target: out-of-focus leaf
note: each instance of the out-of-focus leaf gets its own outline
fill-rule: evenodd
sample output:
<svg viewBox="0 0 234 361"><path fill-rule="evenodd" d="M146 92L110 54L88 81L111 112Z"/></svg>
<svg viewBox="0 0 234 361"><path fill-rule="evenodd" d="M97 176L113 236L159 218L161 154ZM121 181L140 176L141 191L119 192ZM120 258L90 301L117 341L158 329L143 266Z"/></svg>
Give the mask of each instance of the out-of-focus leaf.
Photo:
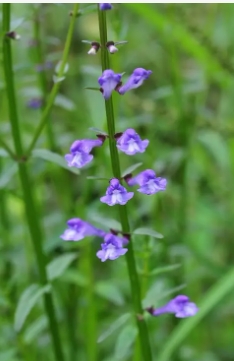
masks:
<svg viewBox="0 0 234 361"><path fill-rule="evenodd" d="M68 269L70 270L66 270L66 272L64 272L62 276L62 280L69 283L73 283L77 285L82 287L87 286L88 282L89 282L86 276L76 270Z"/></svg>
<svg viewBox="0 0 234 361"><path fill-rule="evenodd" d="M61 65L62 65L62 61L59 61L55 68L55 73L58 74L59 74ZM66 63L63 71L63 75L67 73L69 69L69 65L70 64Z"/></svg>
<svg viewBox="0 0 234 361"><path fill-rule="evenodd" d="M10 155L4 150L6 149L0 148L0 157L7 157Z"/></svg>
<svg viewBox="0 0 234 361"><path fill-rule="evenodd" d="M7 186L10 181L11 181L12 177L16 174L17 170L17 164L15 163L13 164L11 164L10 167L8 167L2 171L2 174L0 176L0 189L2 189Z"/></svg>
<svg viewBox="0 0 234 361"><path fill-rule="evenodd" d="M117 287L117 286L110 282L107 282L101 281L96 283L95 290L98 295L119 306L123 305L124 303L124 299L122 294L118 288Z"/></svg>
<svg viewBox="0 0 234 361"><path fill-rule="evenodd" d="M69 111L73 111L75 109L75 105L74 102L73 102L68 98L61 94L58 94L56 97L54 104L64 109Z"/></svg>
<svg viewBox="0 0 234 361"><path fill-rule="evenodd" d="M95 214L91 214L90 217L90 219L100 224L105 227L110 229L121 230L121 224L117 221L114 219L112 219L99 216L101 215Z"/></svg>
<svg viewBox="0 0 234 361"><path fill-rule="evenodd" d="M56 164L63 168L64 168L68 170L73 173L78 174L80 173L78 169L73 167L68 167L66 162L63 157L63 156L60 155L50 151L46 149L36 149L32 151L32 156L35 158L39 158Z"/></svg>
<svg viewBox="0 0 234 361"><path fill-rule="evenodd" d="M123 172L122 177L126 176L128 174L132 173L134 171L144 163L140 162L138 163L137 163L133 165L128 168Z"/></svg>
<svg viewBox="0 0 234 361"><path fill-rule="evenodd" d="M15 348L11 348L6 351L4 351L0 352L0 361L15 361L17 360L16 356L17 358L17 349Z"/></svg>
<svg viewBox="0 0 234 361"><path fill-rule="evenodd" d="M197 138L204 148L209 152L211 156L217 164L221 169L229 169L230 167L229 154L226 142L225 141L219 133L212 130L205 130L200 132L199 133L197 137Z"/></svg>
<svg viewBox="0 0 234 361"><path fill-rule="evenodd" d="M19 18L15 19L12 19L11 22L10 27L12 31L19 27L25 20L25 18Z"/></svg>
<svg viewBox="0 0 234 361"><path fill-rule="evenodd" d="M135 235L143 235L150 236L156 238L162 239L164 236L161 234L149 228L138 228L133 231L134 236Z"/></svg>
<svg viewBox="0 0 234 361"><path fill-rule="evenodd" d="M101 177L93 176L87 176L87 179L90 180L101 180L110 181L108 180L110 179Z"/></svg>
<svg viewBox="0 0 234 361"><path fill-rule="evenodd" d="M57 77L59 76L53 75L53 81L55 84L61 82L65 79L65 76Z"/></svg>
<svg viewBox="0 0 234 361"><path fill-rule="evenodd" d="M122 329L118 336L115 348L114 356L115 356L117 360L124 360L127 358L131 351L131 347L133 344L137 336L137 330L136 326L132 325L128 325Z"/></svg>
<svg viewBox="0 0 234 361"><path fill-rule="evenodd" d="M42 316L39 318L30 325L26 330L24 334L24 340L26 344L31 344L31 342L38 338L39 335L47 328L47 324L48 324L46 316Z"/></svg>
<svg viewBox="0 0 234 361"><path fill-rule="evenodd" d="M28 287L23 293L20 298L17 306L16 309L14 320L14 327L16 332L19 332L23 326L26 319L32 309L44 293L46 293L50 292L51 287L52 286L48 285L42 287L36 284L33 284Z"/></svg>
<svg viewBox="0 0 234 361"><path fill-rule="evenodd" d="M68 253L58 257L49 263L47 267L47 271L48 279L51 281L61 276L69 266L77 257L77 255L73 253Z"/></svg>
<svg viewBox="0 0 234 361"><path fill-rule="evenodd" d="M80 16L92 13L97 11L97 8L96 3L95 5L91 5L84 7L83 8L79 10L78 15L79 16Z"/></svg>
<svg viewBox="0 0 234 361"><path fill-rule="evenodd" d="M88 90L99 91L100 93L100 88L92 87L87 87L84 89Z"/></svg>
<svg viewBox="0 0 234 361"><path fill-rule="evenodd" d="M170 272L175 270L179 268L180 266L181 268L181 264L176 264L172 265L163 267L157 268L153 270L146 275L151 276L153 276L158 275L164 273ZM140 272L140 274L144 274L142 273Z"/></svg>
<svg viewBox="0 0 234 361"><path fill-rule="evenodd" d="M194 317L188 318L180 322L178 325L167 339L162 348L158 356L157 361L167 361L173 359L172 356L173 353L178 347L186 338L189 334L197 325L217 304L229 293L233 290L234 268L232 267L224 276L220 278L214 286L205 294L201 303L200 304L199 311Z"/></svg>
<svg viewBox="0 0 234 361"><path fill-rule="evenodd" d="M131 315L130 313L126 313L126 314L121 315L118 319L113 322L108 329L103 332L99 337L97 341L99 343L103 342L103 341L111 335L123 325L125 324L130 317Z"/></svg>
<svg viewBox="0 0 234 361"><path fill-rule="evenodd" d="M89 130L94 131L96 133L101 134L106 136L109 135L105 132L95 127L90 127Z"/></svg>
<svg viewBox="0 0 234 361"><path fill-rule="evenodd" d="M167 288L165 291L165 288L161 282L157 281L150 287L150 288L147 293L145 298L143 301L143 308L148 307L153 306L151 305L157 306L160 300L165 299L169 296L174 294L180 291L186 287L186 284L183 284L168 290Z"/></svg>

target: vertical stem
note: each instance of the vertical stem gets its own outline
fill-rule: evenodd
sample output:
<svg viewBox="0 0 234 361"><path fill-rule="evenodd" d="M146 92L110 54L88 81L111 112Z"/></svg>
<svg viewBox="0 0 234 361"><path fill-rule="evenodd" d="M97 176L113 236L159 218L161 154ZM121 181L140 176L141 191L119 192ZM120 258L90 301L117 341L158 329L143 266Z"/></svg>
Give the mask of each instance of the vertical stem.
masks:
<svg viewBox="0 0 234 361"><path fill-rule="evenodd" d="M40 8L36 8L34 16L35 16L33 24L34 30L34 37L36 41L35 52L35 57L36 63L40 65L44 65L45 59L44 59L42 46L41 39L41 31ZM42 112L44 109L47 96L47 83L46 74L44 70L43 69L40 71L38 71L38 81L41 89L42 97ZM47 133L48 143L49 145L52 150L56 149L55 139L54 138L52 126L50 120L49 122L47 118Z"/></svg>
<svg viewBox="0 0 234 361"><path fill-rule="evenodd" d="M126 254L127 267L131 286L132 299L139 335L139 337L143 359L146 361L151 361L152 359L148 331L145 320L138 316L142 315L143 312L141 302L141 294L140 285L137 272L132 242L130 240L128 247L128 251ZM111 96L110 99L105 101L106 114L109 139L109 145L113 175L121 181L121 174L119 158L117 150L115 138L114 139L115 131L115 123L112 98ZM102 61L102 70L110 69L109 55L105 45L107 40L106 12L100 10L98 5L99 28L102 51L101 59ZM127 210L127 205L119 206L119 215L123 233L130 233L130 229Z"/></svg>
<svg viewBox="0 0 234 361"><path fill-rule="evenodd" d="M43 252L42 245L42 233L37 212L37 208L32 191L32 183L29 176L26 163L24 162L22 142L21 140L15 94L14 79L12 67L11 40L7 36L3 36L3 59L4 71L9 107L9 113L13 138L15 149L18 159L19 175L23 192L23 196L27 221L36 256L36 259L39 272L40 283L44 286L47 282L46 265L46 258ZM44 300L45 310L48 318L55 356L56 361L62 361L64 360L55 312L52 297L49 293L44 295ZM3 35L10 31L10 3L5 3L3 6Z"/></svg>
<svg viewBox="0 0 234 361"><path fill-rule="evenodd" d="M53 87L48 97L47 103L43 111L40 122L37 128L33 138L27 150L26 154L29 155L32 151L39 137L47 122L47 120L54 102L60 87L61 82L57 82L55 83L54 83ZM66 64L70 47L73 33L74 32L76 16L77 16L79 7L79 4L74 4L68 31L66 39L60 67L58 74L58 78L62 77L64 73L64 71Z"/></svg>

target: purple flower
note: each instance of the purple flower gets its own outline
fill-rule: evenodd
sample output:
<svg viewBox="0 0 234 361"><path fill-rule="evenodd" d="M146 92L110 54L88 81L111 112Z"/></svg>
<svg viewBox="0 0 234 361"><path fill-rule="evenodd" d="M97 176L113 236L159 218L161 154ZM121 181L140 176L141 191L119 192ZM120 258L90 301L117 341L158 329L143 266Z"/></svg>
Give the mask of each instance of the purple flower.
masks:
<svg viewBox="0 0 234 361"><path fill-rule="evenodd" d="M165 178L157 177L154 171L150 169L148 169L135 176L136 177L126 176L125 179L126 181L129 186L133 186L133 185L137 184L141 187L136 191L149 195L150 195L154 194L160 191L164 191L166 189L167 181Z"/></svg>
<svg viewBox="0 0 234 361"><path fill-rule="evenodd" d="M128 129L118 138L117 139L117 148L123 152L129 155L133 155L139 152L142 153L144 152L149 143L149 140L141 140L140 136L136 133L134 129Z"/></svg>
<svg viewBox="0 0 234 361"><path fill-rule="evenodd" d="M42 107L42 99L38 98L34 98L30 99L27 103L27 107L31 108L32 109L38 109Z"/></svg>
<svg viewBox="0 0 234 361"><path fill-rule="evenodd" d="M188 297L184 295L179 295L174 298L174 299L170 300L167 304L157 309L155 309L152 307L146 309L148 312L154 316L157 316L166 313L174 313L176 318L184 318L194 316L198 311L199 310L195 303L189 301L189 297Z"/></svg>
<svg viewBox="0 0 234 361"><path fill-rule="evenodd" d="M104 243L100 244L102 249L97 252L97 257L103 262L107 260L107 259L114 260L121 256L125 254L128 250L127 248L123 248L123 245L127 243L128 242L125 238L121 238L117 236L110 233L109 233L105 235L104 239Z"/></svg>
<svg viewBox="0 0 234 361"><path fill-rule="evenodd" d="M70 151L71 153L65 155L65 159L67 162L69 167L74 167L81 168L87 164L88 163L92 161L93 157L94 156L89 153L95 147L101 146L106 138L101 139L101 136L99 139L91 140L90 139L76 140L71 146Z"/></svg>
<svg viewBox="0 0 234 361"><path fill-rule="evenodd" d="M117 204L123 205L125 204L133 197L134 193L132 192L127 192L127 190L122 186L117 178L114 178L110 180L110 187L109 185L106 191L106 196L104 196L100 198L101 202L108 204L109 206L113 206Z"/></svg>
<svg viewBox="0 0 234 361"><path fill-rule="evenodd" d="M106 233L102 230L96 228L87 222L86 222L81 219L77 218L73 218L67 221L67 223L68 227L60 237L61 238L66 241L78 241L88 236L91 236L104 237Z"/></svg>
<svg viewBox="0 0 234 361"><path fill-rule="evenodd" d="M100 10L108 10L112 9L112 4L110 3L100 3L99 6Z"/></svg>
<svg viewBox="0 0 234 361"><path fill-rule="evenodd" d="M120 82L121 80L121 74L115 74L114 71L113 71L109 69L104 71L101 77L99 77L98 82L101 87L101 90L103 94L103 96L106 100L110 98L112 92Z"/></svg>
<svg viewBox="0 0 234 361"><path fill-rule="evenodd" d="M146 70L142 68L136 68L133 72L132 74L124 85L119 87L117 91L121 94L125 94L129 90L137 88L143 84L144 80L145 80L151 75L152 71L150 70Z"/></svg>

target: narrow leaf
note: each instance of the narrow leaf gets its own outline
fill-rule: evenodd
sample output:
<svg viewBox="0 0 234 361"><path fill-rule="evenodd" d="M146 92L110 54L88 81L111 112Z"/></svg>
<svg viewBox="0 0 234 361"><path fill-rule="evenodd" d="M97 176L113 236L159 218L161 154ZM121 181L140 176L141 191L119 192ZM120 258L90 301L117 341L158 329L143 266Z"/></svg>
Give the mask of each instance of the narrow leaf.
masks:
<svg viewBox="0 0 234 361"><path fill-rule="evenodd" d="M132 346L135 340L137 335L137 331L136 326L131 325L127 325L119 334L116 344L115 348L115 352L114 354L117 360L125 360L128 356L131 350L131 346Z"/></svg>
<svg viewBox="0 0 234 361"><path fill-rule="evenodd" d="M6 187L11 180L14 175L16 174L17 170L17 164L15 163L13 164L11 164L10 167L8 167L2 171L2 173L0 177L0 189L2 189Z"/></svg>
<svg viewBox="0 0 234 361"><path fill-rule="evenodd" d="M25 343L30 344L36 339L37 339L40 334L47 328L47 324L48 324L46 316L42 316L39 318L30 325L27 329L24 334L24 339Z"/></svg>
<svg viewBox="0 0 234 361"><path fill-rule="evenodd" d="M36 149L32 151L32 155L33 157L42 159L56 164L63 168L68 170L73 173L78 174L80 173L78 169L73 167L68 167L66 162L63 156L60 155L50 151L46 149Z"/></svg>
<svg viewBox="0 0 234 361"><path fill-rule="evenodd" d="M128 168L123 172L122 177L126 176L128 174L132 173L134 171L143 164L142 161L141 163L137 163L133 165Z"/></svg>
<svg viewBox="0 0 234 361"><path fill-rule="evenodd" d="M161 234L151 229L147 228L139 228L135 230L134 229L133 234L138 235L143 235L150 236L155 238L162 239L164 236Z"/></svg>
<svg viewBox="0 0 234 361"><path fill-rule="evenodd" d="M101 180L110 181L108 180L110 179L101 177L93 176L87 176L86 178L89 180Z"/></svg>
<svg viewBox="0 0 234 361"><path fill-rule="evenodd" d="M97 341L99 344L111 335L123 325L125 324L130 317L131 315L130 313L126 313L126 314L121 315L118 319L111 324L109 328L100 335Z"/></svg>
<svg viewBox="0 0 234 361"><path fill-rule="evenodd" d="M58 257L49 263L47 267L47 271L48 279L51 281L61 276L69 266L77 257L77 255L73 253L68 253Z"/></svg>
<svg viewBox="0 0 234 361"><path fill-rule="evenodd" d="M84 89L88 90L99 91L100 93L100 88L92 87L87 87Z"/></svg>
<svg viewBox="0 0 234 361"><path fill-rule="evenodd" d="M106 136L109 135L107 133L95 127L90 127L89 130L96 132L94 133L102 134Z"/></svg>
<svg viewBox="0 0 234 361"><path fill-rule="evenodd" d="M7 157L10 155L4 150L6 149L0 148L0 157Z"/></svg>
<svg viewBox="0 0 234 361"><path fill-rule="evenodd" d="M50 291L51 287L52 286L48 285L42 287L36 284L33 284L26 289L21 296L17 305L14 320L14 327L16 332L19 332L23 326L26 319L30 312L42 295Z"/></svg>
<svg viewBox="0 0 234 361"><path fill-rule="evenodd" d="M177 327L175 327L173 331L164 344L162 349L158 356L157 361L167 361L173 359L172 355L176 351L179 346L189 335L189 334L209 312L229 293L233 291L234 268L231 268L224 276L220 278L217 282L204 296L199 308L199 312L194 317L188 318L180 322Z"/></svg>
<svg viewBox="0 0 234 361"><path fill-rule="evenodd" d="M124 299L122 294L118 288L113 284L109 282L104 282L98 281L100 282L96 283L95 290L98 295L108 300L116 305L120 306L124 304Z"/></svg>

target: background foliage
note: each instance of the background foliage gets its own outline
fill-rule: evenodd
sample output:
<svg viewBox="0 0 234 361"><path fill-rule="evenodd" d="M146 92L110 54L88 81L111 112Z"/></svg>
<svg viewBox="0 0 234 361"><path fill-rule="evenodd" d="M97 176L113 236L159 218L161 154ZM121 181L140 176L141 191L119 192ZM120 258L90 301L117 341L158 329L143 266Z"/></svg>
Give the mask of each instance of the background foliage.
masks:
<svg viewBox="0 0 234 361"><path fill-rule="evenodd" d="M233 4L154 4L117 4L107 15L109 40L128 40L111 59L113 69L117 72L126 72L126 77L138 66L154 71L143 87L121 96L114 94L114 102L117 132L132 126L145 139L151 140L146 153L130 157L120 153L121 168L126 169L134 163L144 163L138 170L150 168L169 180L167 190L151 197L138 193L129 204L131 228L145 227L151 228L164 235L162 239L139 235L133 238L142 289L143 306L159 306L178 293L186 294L202 308L196 317L182 321L168 315L155 318L146 315L154 358L159 361L173 360L226 361L234 359L233 342L233 242L234 192L232 187L234 151L233 101L234 9ZM52 288L37 289L38 274L25 216L16 163L0 148L0 241L1 252L0 275L1 279L0 300L0 361L53 359L51 344L41 300L42 293L53 291L66 360L110 361L125 360L141 361L138 346L134 344L136 330L131 315L131 300L125 258L101 264L95 255L100 246L98 239L86 239L78 243L62 242L59 236L64 230L67 219L76 216L87 220L100 227L118 227L118 215L115 207L109 208L98 200L106 190L106 182L88 179L87 176L112 177L108 146L95 150L95 160L77 175L61 166L62 159L74 140L96 137L90 126L107 131L103 99L100 93L84 88L97 86L97 78L101 75L100 52L94 57L87 55L88 45L81 43L82 39L99 40L96 5L80 4L81 14L77 19L68 61L69 67L49 119L50 127L45 128L29 161L33 189L36 195L38 212L43 229L44 247L49 262L48 273ZM41 110L28 107L29 100L39 98L45 101L53 84L54 68L61 58L68 27L71 4L13 4L11 28L21 35L20 41L12 41L16 90L21 132L24 146L29 145L41 116ZM13 148L2 65L0 71L0 136ZM47 61L50 66L41 73L36 66ZM48 149L61 156L51 158ZM37 54L39 41L41 45L41 54Z"/></svg>

